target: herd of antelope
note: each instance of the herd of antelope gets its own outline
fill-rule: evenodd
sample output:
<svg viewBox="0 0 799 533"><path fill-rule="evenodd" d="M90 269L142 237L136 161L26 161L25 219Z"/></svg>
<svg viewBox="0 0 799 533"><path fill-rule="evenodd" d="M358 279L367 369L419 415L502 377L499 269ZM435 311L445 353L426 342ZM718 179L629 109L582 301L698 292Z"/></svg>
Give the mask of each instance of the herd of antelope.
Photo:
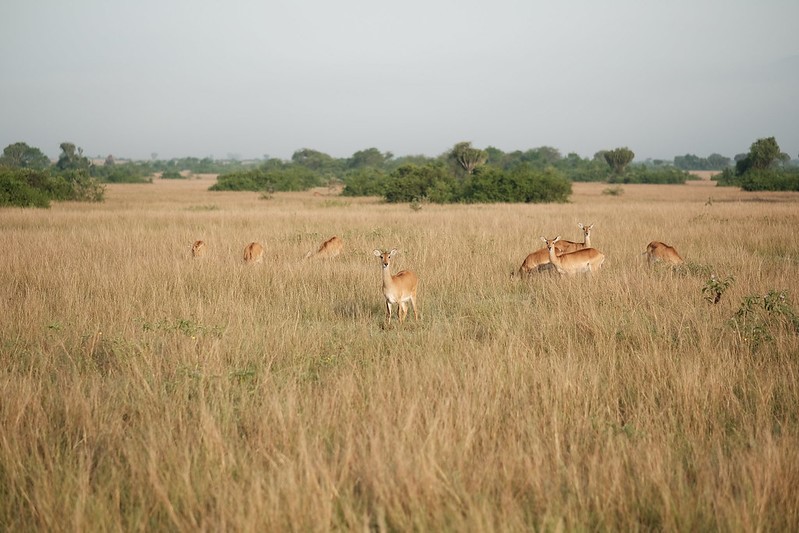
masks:
<svg viewBox="0 0 799 533"><path fill-rule="evenodd" d="M583 233L583 242L563 240L559 235L551 239L542 236L541 239L545 246L529 254L515 274L522 276L554 269L561 276L596 272L601 268L605 260L605 255L591 245L591 231L594 225L577 224ZM379 259L382 270L382 288L385 301L387 322L390 323L392 316L392 305L397 305L397 318L401 324L406 317L408 310L408 301L412 305L415 319L418 320L418 315L416 298L418 283L418 276L410 270L403 270L391 275L390 268L391 261L399 252L395 249L386 252L376 248L372 253ZM682 264L683 260L674 247L658 241L651 241L642 255L646 255L648 264L660 262L676 265ZM340 255L343 249L343 240L336 235L322 243L316 251L312 250L305 255L305 259L330 259ZM257 242L251 242L244 248L243 261L247 264L261 263L264 259L265 249L263 245ZM205 255L207 247L203 240L196 240L191 247L191 256L198 258Z"/></svg>
<svg viewBox="0 0 799 533"><path fill-rule="evenodd" d="M561 275L572 275L582 273L591 273L599 270L604 262L605 258L604 254L592 246L590 237L593 224L587 226L578 222L578 226L583 232L583 242L578 242L563 240L558 236L552 239L541 236L544 247L529 254L515 274L522 276L544 271L554 269ZM659 241L651 241L642 255L646 255L648 264L660 262L676 265L682 264L683 260L674 247Z"/></svg>

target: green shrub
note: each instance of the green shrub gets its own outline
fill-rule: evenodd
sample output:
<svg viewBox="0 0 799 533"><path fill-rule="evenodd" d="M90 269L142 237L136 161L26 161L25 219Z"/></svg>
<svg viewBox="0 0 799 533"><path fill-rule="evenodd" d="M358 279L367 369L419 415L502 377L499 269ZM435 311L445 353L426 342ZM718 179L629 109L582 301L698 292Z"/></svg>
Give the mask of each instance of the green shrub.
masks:
<svg viewBox="0 0 799 533"><path fill-rule="evenodd" d="M463 195L461 200L468 202L520 202L527 203L566 202L571 192L571 183L565 178L561 172L551 167L541 170L524 165L517 167L510 171L503 171L496 168L486 167L478 168L465 182Z"/></svg>
<svg viewBox="0 0 799 533"><path fill-rule="evenodd" d="M75 201L100 202L104 200L105 187L96 179L90 176L86 170L72 170L62 173L62 175L70 185L71 189L69 200Z"/></svg>
<svg viewBox="0 0 799 533"><path fill-rule="evenodd" d="M384 195L388 202L411 202L422 198L435 203L467 202L472 203L515 202L533 203L550 202L566 202L571 192L571 184L561 172L551 167L541 170L524 164L507 171L497 167L487 166L478 167L469 175L462 179L457 179L447 167L440 163L432 163L421 166L413 165L403 165L390 174Z"/></svg>
<svg viewBox="0 0 799 533"><path fill-rule="evenodd" d="M139 163L129 162L129 163L98 165L91 166L89 170L90 176L100 182L111 183L152 183L151 175L153 171L147 163Z"/></svg>
<svg viewBox="0 0 799 533"><path fill-rule="evenodd" d="M421 166L409 164L402 165L390 174L385 187L385 200L392 203L401 202L410 202L416 199L425 198L432 202L441 203L452 201L456 196L453 191L456 187L455 178L442 163L429 163Z"/></svg>
<svg viewBox="0 0 799 533"><path fill-rule="evenodd" d="M371 167L362 167L347 172L343 179L345 186L342 194L345 196L380 196L384 195L388 178L384 172L378 169Z"/></svg>
<svg viewBox="0 0 799 533"><path fill-rule="evenodd" d="M11 206L22 207L40 207L45 208L50 206L50 198L46 191L32 186L27 181L23 173L10 170L0 170L0 207L7 207Z"/></svg>
<svg viewBox="0 0 799 533"><path fill-rule="evenodd" d="M234 172L219 176L217 182L208 190L217 191L300 191L323 185L327 182L322 175L317 172L298 164L288 164L278 167L272 166Z"/></svg>
<svg viewBox="0 0 799 533"><path fill-rule="evenodd" d="M20 169L7 169L0 169L1 193L0 205L8 205L42 207L49 207L50 200L65 201L102 201L104 197L104 187L95 179L89 176L86 170L75 170L63 172L53 175L48 170Z"/></svg>
<svg viewBox="0 0 799 533"><path fill-rule="evenodd" d="M642 165L635 165L628 167L621 175L610 175L608 183L643 184L683 184L689 180L696 180L698 178L685 171L672 166L649 167Z"/></svg>
<svg viewBox="0 0 799 533"><path fill-rule="evenodd" d="M718 186L740 186L741 182L741 178L736 173L735 169L731 168L726 168L720 173L710 178L714 181L716 181Z"/></svg>
<svg viewBox="0 0 799 533"><path fill-rule="evenodd" d="M166 170L162 173L161 178L164 179L187 179L187 176L182 175L178 170L172 169Z"/></svg>
<svg viewBox="0 0 799 533"><path fill-rule="evenodd" d="M773 169L754 169L747 172L740 176L739 182L742 189L746 191L799 191L799 171L795 170Z"/></svg>

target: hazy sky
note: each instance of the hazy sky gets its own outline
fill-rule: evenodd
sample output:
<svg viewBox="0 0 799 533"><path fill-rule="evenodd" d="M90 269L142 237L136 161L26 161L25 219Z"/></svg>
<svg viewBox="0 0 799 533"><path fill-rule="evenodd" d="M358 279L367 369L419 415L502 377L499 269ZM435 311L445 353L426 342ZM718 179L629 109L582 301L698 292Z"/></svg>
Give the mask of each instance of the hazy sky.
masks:
<svg viewBox="0 0 799 533"><path fill-rule="evenodd" d="M567 0L563 1L379 0L3 0L0 4L0 148L21 140L55 158L63 141L74 142L88 154L142 159L196 156L259 158L265 155L288 160L297 149L310 148L343 158L371 146L397 155L439 155L461 140L509 151L550 146L587 157L602 149L629 146L639 159L718 153L730 157L747 150L754 140L774 135L782 150L796 159L799 147L799 0Z"/></svg>

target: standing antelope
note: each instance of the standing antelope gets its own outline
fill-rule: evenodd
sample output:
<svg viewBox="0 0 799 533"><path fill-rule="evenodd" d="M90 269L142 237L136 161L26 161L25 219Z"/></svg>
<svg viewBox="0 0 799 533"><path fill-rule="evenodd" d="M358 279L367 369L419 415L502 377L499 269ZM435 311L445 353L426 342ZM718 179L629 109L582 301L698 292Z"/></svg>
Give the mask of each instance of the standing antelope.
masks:
<svg viewBox="0 0 799 533"><path fill-rule="evenodd" d="M392 312L391 304L398 304L397 316L401 324L407 314L407 302L410 301L413 307L415 321L418 320L416 297L418 282L418 277L411 271L407 270L403 270L394 275L390 274L390 260L397 255L398 251L394 248L389 252L384 252L375 248L373 254L380 259L382 270L382 287L384 296L386 301L387 321L390 324Z"/></svg>
<svg viewBox="0 0 799 533"><path fill-rule="evenodd" d="M343 249L343 241L338 236L334 236L322 243L316 252L310 251L305 256L306 259L313 258L333 258L339 255Z"/></svg>
<svg viewBox="0 0 799 533"><path fill-rule="evenodd" d="M545 247L528 255L518 270L519 276L529 274L535 270L540 272L552 268L549 257L549 250ZM586 226L579 222L578 225L583 232L584 238L583 243L560 240L555 244L556 254L560 255L586 248L590 248L590 233L593 227L593 224Z"/></svg>
<svg viewBox="0 0 799 533"><path fill-rule="evenodd" d="M591 247L590 240L590 233L594 224L585 227L582 223L578 223L578 227L583 231L583 237L584 239L582 243L575 242L573 241L561 240L557 243L556 250L558 250L560 254L567 253Z"/></svg>
<svg viewBox="0 0 799 533"><path fill-rule="evenodd" d="M675 265L684 263L683 260L674 247L658 241L653 241L648 244L646 251L644 253L647 257L648 264L652 265L657 262L661 262L670 263Z"/></svg>
<svg viewBox="0 0 799 533"><path fill-rule="evenodd" d="M541 238L549 251L550 261L561 275L572 275L580 273L593 272L600 269L605 259L604 254L593 248L586 248L560 255L556 254L556 244L560 239L559 235L553 239Z"/></svg>
<svg viewBox="0 0 799 533"><path fill-rule="evenodd" d="M260 263L263 261L264 251L264 247L260 243L256 242L252 242L245 247L243 257L244 262L248 264L255 263Z"/></svg>
<svg viewBox="0 0 799 533"><path fill-rule="evenodd" d="M196 240L191 247L191 253L194 258L200 257L204 255L206 251L206 243L202 240Z"/></svg>

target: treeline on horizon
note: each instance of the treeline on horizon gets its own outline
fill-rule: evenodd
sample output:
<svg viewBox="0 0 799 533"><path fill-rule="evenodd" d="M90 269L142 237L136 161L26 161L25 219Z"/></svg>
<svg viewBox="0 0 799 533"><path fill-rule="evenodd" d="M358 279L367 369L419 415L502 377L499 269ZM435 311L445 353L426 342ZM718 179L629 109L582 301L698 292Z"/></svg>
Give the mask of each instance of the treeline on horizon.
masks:
<svg viewBox="0 0 799 533"><path fill-rule="evenodd" d="M755 140L748 153L737 154L733 160L716 153L704 158L689 154L668 160L634 161L635 153L626 147L598 151L592 158L583 158L574 152L564 156L555 148L544 146L523 151L504 152L494 147L479 149L466 142L457 143L452 149L436 157L418 155L395 157L392 153L370 148L356 152L350 158L337 158L313 149L296 150L290 160L267 158L255 161L241 161L237 159L187 158L158 160L155 153L150 161L120 161L109 155L99 165L83 154L83 150L72 143L62 143L59 159L53 162L39 149L20 142L7 146L0 157L0 205L47 207L50 201L103 201L105 183L148 183L160 174L160 179L187 179L193 174L218 174L218 181L210 190L271 192L304 190L325 186L340 189L346 196L381 196L388 202L432 201L437 203L516 202L538 203L567 201L571 193L571 182L584 182L681 184L695 178L688 170L717 170L718 185L738 186L746 190L799 190L799 169L779 147L774 137Z"/></svg>

